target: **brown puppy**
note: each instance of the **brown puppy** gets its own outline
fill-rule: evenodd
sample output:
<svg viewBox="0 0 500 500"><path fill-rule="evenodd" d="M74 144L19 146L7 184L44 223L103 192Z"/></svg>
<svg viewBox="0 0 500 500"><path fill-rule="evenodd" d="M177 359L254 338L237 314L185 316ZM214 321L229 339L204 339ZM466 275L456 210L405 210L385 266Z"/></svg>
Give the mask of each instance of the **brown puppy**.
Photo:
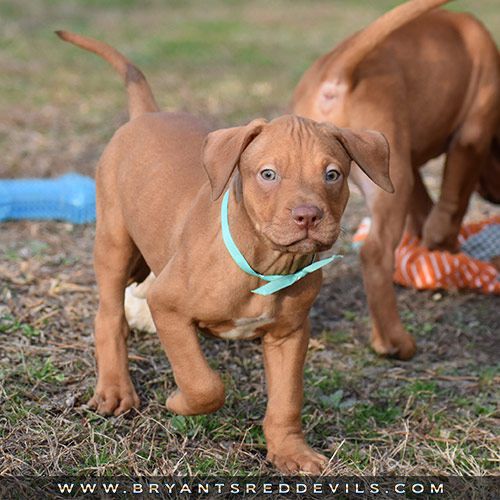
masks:
<svg viewBox="0 0 500 500"><path fill-rule="evenodd" d="M215 131L207 135L207 129L196 119L185 114L159 112L145 78L133 64L110 46L69 32L57 32L61 38L103 56L124 78L129 98L130 121L118 130L103 154L96 172L97 210L95 268L99 289L99 307L95 324L98 382L91 405L103 414L119 413L140 405L129 374L126 342L130 332L124 314L124 289L130 282L143 280L151 270L157 277L146 295L153 319L171 365L178 388L167 400L167 409L179 414L192 415L214 412L226 401L223 380L210 367L201 350L197 330L224 339L262 338L269 399L264 425L269 460L284 472L300 470L318 473L326 459L307 445L301 429L302 375L309 335L308 313L321 285L321 272L317 271L268 296L251 292L265 282L243 271L230 255L221 235L221 195L228 190L228 227L237 246L253 269L267 275L284 275L296 272L314 261L313 254L330 248L339 234L341 217L349 195L347 179L352 159L384 189L393 190L388 174L388 150L386 141L379 132L346 130L290 115L267 122L260 118L245 126Z"/></svg>
<svg viewBox="0 0 500 500"><path fill-rule="evenodd" d="M289 111L319 121L330 121L340 126L359 127L379 130L387 137L391 150L390 170L396 195L388 195L373 184L368 183L354 166L350 175L361 189L372 213L371 230L361 252L364 281L373 324L371 345L378 353L408 359L415 353L415 341L405 330L399 316L392 281L395 248L399 243L406 221L411 231L423 238L423 244L429 248L455 250L458 231L472 192L480 179L483 194L493 201L500 201L500 180L494 178L500 173L500 148L492 149L492 137L499 128L500 108L500 57L494 42L484 27L470 15L439 10L425 13L449 0L413 0L393 9L365 29L339 44L335 49L321 58L304 74L293 95ZM440 200L433 206L417 168L442 153L447 154Z"/></svg>

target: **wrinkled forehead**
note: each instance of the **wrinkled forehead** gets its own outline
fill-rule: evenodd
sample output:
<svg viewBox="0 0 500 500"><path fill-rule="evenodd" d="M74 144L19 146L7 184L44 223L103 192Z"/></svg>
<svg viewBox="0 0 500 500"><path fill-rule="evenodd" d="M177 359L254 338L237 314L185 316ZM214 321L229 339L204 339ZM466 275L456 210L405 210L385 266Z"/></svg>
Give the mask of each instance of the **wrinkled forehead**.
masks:
<svg viewBox="0 0 500 500"><path fill-rule="evenodd" d="M314 121L292 115L287 115L276 119L265 125L260 133L249 145L244 154L245 159L253 160L259 157L259 163L273 163L278 160L287 162L304 161L308 163L321 163L327 160L333 160L342 166L349 167L351 160L347 153L340 143L328 129L327 127Z"/></svg>

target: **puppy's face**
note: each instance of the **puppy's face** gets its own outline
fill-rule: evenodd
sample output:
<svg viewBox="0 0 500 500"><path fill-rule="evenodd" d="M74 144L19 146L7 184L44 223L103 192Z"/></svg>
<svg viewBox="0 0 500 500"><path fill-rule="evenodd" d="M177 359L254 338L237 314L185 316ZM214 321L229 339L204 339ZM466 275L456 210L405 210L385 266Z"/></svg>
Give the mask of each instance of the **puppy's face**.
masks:
<svg viewBox="0 0 500 500"><path fill-rule="evenodd" d="M239 164L239 172L241 176L241 194L245 208L257 231L262 234L273 249L286 253L308 254L328 250L340 235L340 221L349 197L347 177L350 170L351 159L338 140L334 139L328 128L318 123L293 117L284 117L267 124L242 153Z"/></svg>
<svg viewBox="0 0 500 500"><path fill-rule="evenodd" d="M263 235L270 246L279 252L306 254L323 251L331 247L340 233L340 221L348 199L349 191L347 182L351 161L355 161L374 182L387 191L394 191L388 174L389 162L389 151L387 142L381 133L370 131L341 128L288 114L269 123L262 119L255 120L246 126L215 131L208 135L204 143L202 160L212 187L212 196L214 200L221 196L237 167L238 171L236 179L240 200L258 232Z"/></svg>

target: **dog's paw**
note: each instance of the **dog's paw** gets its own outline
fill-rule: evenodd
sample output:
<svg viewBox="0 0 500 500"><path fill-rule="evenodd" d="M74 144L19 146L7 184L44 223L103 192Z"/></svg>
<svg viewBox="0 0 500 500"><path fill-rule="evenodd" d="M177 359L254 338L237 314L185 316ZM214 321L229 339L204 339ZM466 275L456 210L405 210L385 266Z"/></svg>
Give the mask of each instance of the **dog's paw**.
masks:
<svg viewBox="0 0 500 500"><path fill-rule="evenodd" d="M287 449L283 453L269 451L267 455L267 460L285 474L291 474L301 472L316 475L322 474L321 473L328 463L327 458L321 454L315 451L304 442L304 443L297 447L291 451Z"/></svg>
<svg viewBox="0 0 500 500"><path fill-rule="evenodd" d="M460 224L455 221L452 213L445 212L437 206L435 206L426 221L422 231L422 235L421 246L431 251L448 251L453 253L457 252L459 247L458 240L458 236Z"/></svg>
<svg viewBox="0 0 500 500"><path fill-rule="evenodd" d="M406 332L404 332L395 339L383 338L379 336L375 336L372 338L371 345L374 351L378 354L383 356L397 358L403 360L409 360L415 355L417 348L414 338Z"/></svg>
<svg viewBox="0 0 500 500"><path fill-rule="evenodd" d="M183 394L180 390L177 390L167 398L166 405L167 410L171 412L176 414L189 416L192 415L197 415L193 410L188 404Z"/></svg>
<svg viewBox="0 0 500 500"><path fill-rule="evenodd" d="M415 354L417 350L417 346L415 340L412 335L406 333L399 338L396 344L397 353L397 357L402 360L408 360L412 358Z"/></svg>
<svg viewBox="0 0 500 500"><path fill-rule="evenodd" d="M139 408L140 402L132 383L120 385L100 385L98 382L94 395L88 403L89 408L96 410L100 415L118 415L127 411L133 408Z"/></svg>
<svg viewBox="0 0 500 500"><path fill-rule="evenodd" d="M189 416L207 414L213 413L222 407L225 402L225 389L223 384L219 378L220 383L212 387L212 390L203 392L198 394L191 394L189 398L185 397L184 393L178 389L172 394L168 398L166 402L166 408L170 411L177 414Z"/></svg>

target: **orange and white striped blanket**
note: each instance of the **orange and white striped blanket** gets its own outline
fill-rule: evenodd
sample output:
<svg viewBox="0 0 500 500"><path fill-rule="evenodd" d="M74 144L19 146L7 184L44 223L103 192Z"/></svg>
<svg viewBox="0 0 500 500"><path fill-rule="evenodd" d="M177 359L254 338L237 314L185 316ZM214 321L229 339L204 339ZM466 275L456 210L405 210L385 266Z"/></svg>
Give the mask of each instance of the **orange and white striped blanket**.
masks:
<svg viewBox="0 0 500 500"><path fill-rule="evenodd" d="M499 271L492 263L476 259L462 251L466 246L467 240L473 236L478 235L489 227L499 225L494 230L500 230L500 217L494 217L483 222L464 225L461 229L459 239L461 251L455 254L445 251L430 251L419 246L420 239L406 232L403 237L396 251L394 281L398 284L419 289L457 289L461 290L472 289L485 293L500 294ZM354 246L360 246L368 234L370 219L365 217L353 238ZM493 256L500 255L500 248L496 247L493 251Z"/></svg>

